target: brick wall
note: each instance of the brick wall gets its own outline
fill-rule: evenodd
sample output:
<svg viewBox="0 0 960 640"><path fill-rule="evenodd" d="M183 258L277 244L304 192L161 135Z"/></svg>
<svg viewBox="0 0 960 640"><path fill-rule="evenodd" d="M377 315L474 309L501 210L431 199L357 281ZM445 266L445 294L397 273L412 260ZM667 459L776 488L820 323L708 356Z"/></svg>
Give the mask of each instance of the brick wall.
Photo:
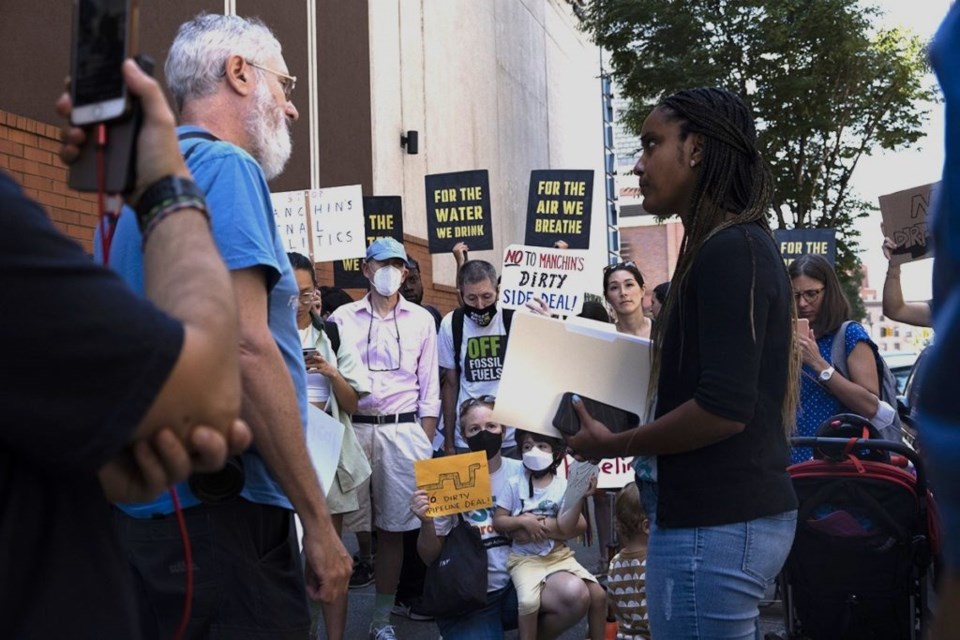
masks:
<svg viewBox="0 0 960 640"><path fill-rule="evenodd" d="M648 291L657 285L668 280L672 277L675 267L683 232L681 223L672 221L663 224L646 226L620 227L621 255L624 260L632 260L636 262L644 276Z"/></svg>
<svg viewBox="0 0 960 640"><path fill-rule="evenodd" d="M97 220L96 196L70 190L67 186L67 171L57 155L60 145L60 131L58 127L0 110L0 170L7 172L23 187L27 196L41 203L55 224L67 235L78 241L87 251L92 253L92 239Z"/></svg>

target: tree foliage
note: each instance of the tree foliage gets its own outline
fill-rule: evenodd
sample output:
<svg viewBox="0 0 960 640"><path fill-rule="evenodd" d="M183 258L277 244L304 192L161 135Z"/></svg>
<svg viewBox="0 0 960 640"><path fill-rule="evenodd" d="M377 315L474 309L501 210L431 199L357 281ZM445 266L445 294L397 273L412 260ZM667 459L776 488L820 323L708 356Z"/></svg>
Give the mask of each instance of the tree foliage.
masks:
<svg viewBox="0 0 960 640"><path fill-rule="evenodd" d="M936 92L928 78L925 44L916 36L898 29L886 30L875 27L879 11L854 0L594 0L587 5L583 26L600 46L609 51L613 76L632 103L625 116L627 125L637 133L647 113L661 96L695 86L718 86L737 92L751 108L757 120L760 150L771 167L777 187L773 213L778 228L835 228L838 232L838 270L849 291L858 292L860 265L854 220L876 209L852 191L850 181L860 159L879 149L894 150L908 147L920 139L928 103L935 100ZM851 300L862 314L863 308L856 293Z"/></svg>

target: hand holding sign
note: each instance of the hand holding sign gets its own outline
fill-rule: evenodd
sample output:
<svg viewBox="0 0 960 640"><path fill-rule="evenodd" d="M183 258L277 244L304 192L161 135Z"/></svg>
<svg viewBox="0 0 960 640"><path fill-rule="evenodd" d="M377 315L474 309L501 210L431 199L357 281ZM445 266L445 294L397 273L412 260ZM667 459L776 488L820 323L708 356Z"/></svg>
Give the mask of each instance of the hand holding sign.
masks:
<svg viewBox="0 0 960 640"><path fill-rule="evenodd" d="M485 452L474 452L465 454L415 461L415 475L417 488L427 493L429 505L425 516L433 517L492 507L493 503L489 472Z"/></svg>
<svg viewBox="0 0 960 640"><path fill-rule="evenodd" d="M567 485L561 505L561 512L565 512L570 508L579 508L581 500L596 489L600 469L598 465L588 462L574 461L569 467L567 475Z"/></svg>

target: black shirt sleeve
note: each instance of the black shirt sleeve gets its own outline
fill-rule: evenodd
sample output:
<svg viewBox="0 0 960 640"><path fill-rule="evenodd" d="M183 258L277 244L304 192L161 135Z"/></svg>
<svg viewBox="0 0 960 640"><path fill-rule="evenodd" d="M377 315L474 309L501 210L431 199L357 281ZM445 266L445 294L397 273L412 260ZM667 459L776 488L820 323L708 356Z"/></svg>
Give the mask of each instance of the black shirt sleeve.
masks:
<svg viewBox="0 0 960 640"><path fill-rule="evenodd" d="M38 204L27 199L9 177L0 174L0 291L4 292L0 315L0 417L0 446L44 468L65 471L94 471L113 457L130 441L133 432L167 378L180 353L184 337L182 325L130 291L119 278L91 260L78 245L57 231Z"/></svg>
<svg viewBox="0 0 960 640"><path fill-rule="evenodd" d="M757 247L753 246L754 241L742 227L734 227L718 234L703 244L694 266L694 285L698 294L697 309L697 326L700 355L700 369L694 399L704 409L720 417L746 423L753 418L757 395L761 355L767 318L769 292L765 291L764 280L757 272Z"/></svg>

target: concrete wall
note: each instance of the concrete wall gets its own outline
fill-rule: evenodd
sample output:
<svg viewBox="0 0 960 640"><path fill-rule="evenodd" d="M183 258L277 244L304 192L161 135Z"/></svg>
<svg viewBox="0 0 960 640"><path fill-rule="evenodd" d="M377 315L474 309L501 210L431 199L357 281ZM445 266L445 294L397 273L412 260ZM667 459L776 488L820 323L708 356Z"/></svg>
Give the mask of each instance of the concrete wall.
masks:
<svg viewBox="0 0 960 640"><path fill-rule="evenodd" d="M569 5L561 0L493 0L482 2L463 0L369 0L373 167L374 194L404 196L404 230L418 237L427 236L423 175L475 169L489 170L494 232L494 251L470 252L499 266L505 246L523 241L530 171L536 169L593 169L595 174L590 266L599 272L605 263L606 241L604 215L602 119L599 73L599 51L579 30ZM450 256L434 256L434 282L454 284L454 263ZM398 143L402 131L419 130L420 154L407 155Z"/></svg>

